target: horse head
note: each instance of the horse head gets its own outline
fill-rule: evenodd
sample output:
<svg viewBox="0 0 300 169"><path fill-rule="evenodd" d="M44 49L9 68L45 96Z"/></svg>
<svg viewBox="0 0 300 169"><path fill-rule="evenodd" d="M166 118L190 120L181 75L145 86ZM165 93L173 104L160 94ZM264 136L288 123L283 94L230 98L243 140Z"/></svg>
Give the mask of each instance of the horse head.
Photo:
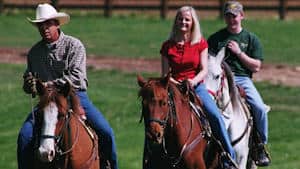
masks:
<svg viewBox="0 0 300 169"><path fill-rule="evenodd" d="M224 62L225 52L226 48L224 47L216 54L218 55L209 54L208 63L208 73L204 81L209 92L215 99L219 105L221 109L225 109L226 105L225 105L229 98L232 104L234 110L236 108L238 100L238 94L236 89L232 71L231 70L229 66Z"/></svg>
<svg viewBox="0 0 300 169"><path fill-rule="evenodd" d="M58 132L60 132L60 128L62 128L62 124L68 113L69 108L68 103L68 96L71 94L72 88L70 83L66 83L62 85L52 84L45 85L39 80L36 85L37 90L40 100L38 104L38 108L36 120L40 123L41 129L40 138L38 138L40 143L38 150L38 156L41 161L50 162L54 159L56 151L56 145L59 140Z"/></svg>
<svg viewBox="0 0 300 169"><path fill-rule="evenodd" d="M166 77L158 78L150 78L146 81L140 76L138 76L137 80L140 87L139 95L142 99L142 118L144 119L146 140L144 157L145 161L152 161L153 155L159 157L163 156L165 157L162 161L155 159L153 163L157 163L159 166L152 168L196 168L205 168L205 164L202 155L206 147L205 133L198 115L200 109L197 109L197 105L201 106L200 101L195 95L190 92L194 92L187 81L183 81L182 83L178 84L173 83L170 79L170 73ZM151 151L152 146L158 144L162 147L163 154L156 154Z"/></svg>
<svg viewBox="0 0 300 169"><path fill-rule="evenodd" d="M215 55L209 53L208 57L208 73L206 77L205 82L207 88L212 95L215 95L217 92L221 87L222 83L222 79L224 75L223 72L222 66L222 62L224 58L225 54L225 49L224 47L217 53L219 54Z"/></svg>
<svg viewBox="0 0 300 169"><path fill-rule="evenodd" d="M157 143L161 144L164 134L164 129L166 128L167 122L169 118L169 107L168 103L169 99L168 92L169 80L169 76L162 78L150 78L147 82L140 76L138 76L138 83L141 88L139 94L142 99L142 115L144 118L146 133L146 137L150 140Z"/></svg>

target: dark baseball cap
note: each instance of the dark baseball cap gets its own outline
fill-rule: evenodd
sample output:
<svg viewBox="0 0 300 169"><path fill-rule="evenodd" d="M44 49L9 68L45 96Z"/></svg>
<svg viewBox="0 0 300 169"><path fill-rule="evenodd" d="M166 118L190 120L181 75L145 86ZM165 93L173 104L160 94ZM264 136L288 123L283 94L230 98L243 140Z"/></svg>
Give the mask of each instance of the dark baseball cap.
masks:
<svg viewBox="0 0 300 169"><path fill-rule="evenodd" d="M224 6L224 15L225 15L229 13L234 15L238 15L239 13L243 11L243 7L242 4L237 1L227 1Z"/></svg>

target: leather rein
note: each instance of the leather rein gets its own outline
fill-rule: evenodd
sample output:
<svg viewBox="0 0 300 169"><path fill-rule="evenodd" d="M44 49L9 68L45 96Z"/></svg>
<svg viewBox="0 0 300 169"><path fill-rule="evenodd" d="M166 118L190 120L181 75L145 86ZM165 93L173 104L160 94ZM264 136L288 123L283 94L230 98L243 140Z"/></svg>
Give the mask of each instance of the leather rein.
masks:
<svg viewBox="0 0 300 169"><path fill-rule="evenodd" d="M98 155L97 152L97 148L96 141L95 137L84 123L80 118L81 117L77 116L74 114L72 109L69 109L67 113L62 113L66 115L62 115L57 118L62 118L64 121L63 126L60 131L58 135L41 135L40 138L43 139L54 139L55 141L55 150L56 152L59 156L55 158L59 158L58 159L64 155L66 155L70 153L73 150L79 139L79 125L77 122L76 129L76 134L75 139L72 143L71 138L71 134L70 136L71 131L70 124L71 116L72 116L81 124L82 124L87 131L93 141L93 149L92 154L91 154L89 159L81 166L81 168L88 169L91 167L93 160ZM68 134L69 141L68 139L69 144L72 144L67 150L63 150L60 145L62 144L61 141L64 136L65 130ZM69 158L66 156L65 159L66 160Z"/></svg>
<svg viewBox="0 0 300 169"><path fill-rule="evenodd" d="M225 111L228 107L231 102L230 98L226 103L227 104L223 104L223 106L221 106L220 101L221 98L223 98L223 94L225 83L226 78L226 74L223 72L222 74L221 81L220 85L217 91L215 92L211 90L208 90L209 94L211 94L217 104L218 108L220 109L222 114L224 114ZM239 137L231 142L232 146L233 146L240 142L245 135L246 135L247 131L251 128L253 124L252 119L250 113L242 102L244 101L240 100L241 103L247 118L247 124L242 133Z"/></svg>
<svg viewBox="0 0 300 169"><path fill-rule="evenodd" d="M174 167L175 167L179 164L182 159L184 154L191 150L205 137L205 133L203 132L200 134L188 144L188 142L190 139L192 133L194 121L194 117L191 113L190 118L190 129L188 135L188 136L185 141L185 142L180 151L180 154L176 157L170 155L166 147L166 143L164 135L163 137L162 146L164 154L167 158L171 160L173 168ZM176 108L174 100L174 92L171 87L168 87L168 100L169 110L166 118L163 120L152 118L149 119L149 122L156 122L158 123L165 129L167 126L168 121L172 119L170 128L171 127L172 129L175 123L176 126L177 121Z"/></svg>

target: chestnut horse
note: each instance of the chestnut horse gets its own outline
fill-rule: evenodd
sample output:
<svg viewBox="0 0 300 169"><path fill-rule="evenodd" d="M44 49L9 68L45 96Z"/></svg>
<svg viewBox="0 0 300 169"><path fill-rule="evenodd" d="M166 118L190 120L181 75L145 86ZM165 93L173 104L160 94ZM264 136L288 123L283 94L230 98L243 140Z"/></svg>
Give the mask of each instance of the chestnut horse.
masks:
<svg viewBox="0 0 300 169"><path fill-rule="evenodd" d="M38 108L35 114L35 119L37 123L37 133L35 145L37 149L35 155L35 169L99 169L98 140L97 136L93 130L86 125L80 116L84 113L79 101L73 89L69 83L60 86L52 85L44 86L42 82L38 81L36 85L38 94L40 99L37 108Z"/></svg>
<svg viewBox="0 0 300 169"><path fill-rule="evenodd" d="M188 83L183 83L183 89L179 89L177 85L171 82L169 76L162 78L150 78L147 82L140 76L136 77L140 88L139 95L142 99L142 115L141 120L144 119L145 131L145 141L143 165L144 168L167 169L177 167L175 168L190 169L204 169L206 168L203 156L207 142L207 133L201 119L205 116L201 113L200 118L194 110L195 106L190 105L202 105L196 96L191 94Z"/></svg>

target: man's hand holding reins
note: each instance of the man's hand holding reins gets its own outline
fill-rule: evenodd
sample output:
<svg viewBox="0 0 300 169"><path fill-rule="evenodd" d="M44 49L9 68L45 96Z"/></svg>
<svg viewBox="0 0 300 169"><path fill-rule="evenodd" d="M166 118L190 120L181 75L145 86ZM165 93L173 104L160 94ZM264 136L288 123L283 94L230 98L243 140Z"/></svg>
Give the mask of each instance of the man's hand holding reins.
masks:
<svg viewBox="0 0 300 169"><path fill-rule="evenodd" d="M37 79L30 71L29 73L23 76L24 80L23 89L27 94L35 94L37 93L36 86Z"/></svg>

